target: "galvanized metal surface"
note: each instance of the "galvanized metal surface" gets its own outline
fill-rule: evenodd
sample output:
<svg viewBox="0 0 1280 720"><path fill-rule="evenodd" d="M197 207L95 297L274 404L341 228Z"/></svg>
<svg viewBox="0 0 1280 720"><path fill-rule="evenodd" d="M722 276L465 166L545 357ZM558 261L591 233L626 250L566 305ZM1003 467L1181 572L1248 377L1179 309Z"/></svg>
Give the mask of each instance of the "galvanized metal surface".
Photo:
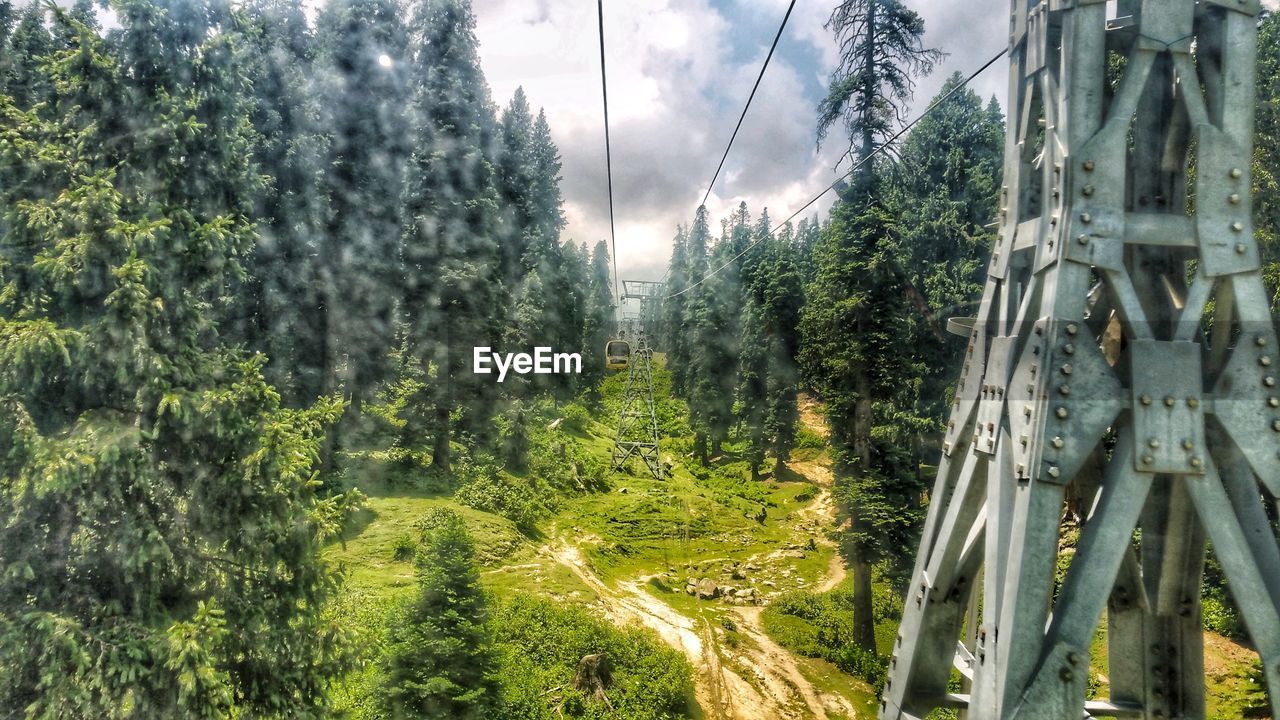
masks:
<svg viewBox="0 0 1280 720"><path fill-rule="evenodd" d="M639 457L654 478L661 480L663 475L659 452L658 431L654 404L651 369L652 351L647 344L646 336L641 332L633 345L628 368L628 377L623 399L612 456L612 466L615 470L624 468L631 457Z"/></svg>
<svg viewBox="0 0 1280 720"><path fill-rule="evenodd" d="M1280 716L1280 551L1265 508L1280 494L1280 390L1276 383L1278 351L1252 230L1250 189L1258 3L1254 0L1122 0L1111 5L1097 0L1013 0L1010 31L1011 70L1000 235L969 344L879 716L887 720L921 718L935 708L952 707L969 719L1205 718L1200 586L1207 542L1214 549L1262 661L1273 716ZM1105 613L1110 697L1088 698L1091 645ZM1055 582L1065 525L1079 526L1079 537L1060 585ZM948 688L956 669L963 689Z"/></svg>

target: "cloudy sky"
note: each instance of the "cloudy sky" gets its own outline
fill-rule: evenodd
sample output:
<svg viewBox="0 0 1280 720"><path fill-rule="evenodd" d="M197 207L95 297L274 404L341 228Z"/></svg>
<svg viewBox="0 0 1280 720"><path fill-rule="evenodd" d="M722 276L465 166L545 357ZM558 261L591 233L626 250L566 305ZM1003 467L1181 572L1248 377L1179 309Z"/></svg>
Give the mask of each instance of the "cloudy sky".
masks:
<svg viewBox="0 0 1280 720"><path fill-rule="evenodd" d="M688 224L706 188L787 7L789 0L604 0L618 258L622 279L658 279L663 275L677 224ZM482 64L497 103L504 105L518 86L523 86L533 105L544 107L563 158L562 180L569 239L591 243L609 236L596 6L591 0L474 0ZM843 138L838 132L818 151L814 116L837 56L830 33L823 28L834 0L799 0L708 205L713 219L726 216L739 201L746 201L753 216L766 206L775 220L784 218L833 180ZM917 110L924 107L951 72L970 73L1006 45L1008 0L918 0L910 5L924 16L927 43L949 54L930 76L921 80L916 95ZM974 83L979 94L1003 98L1006 68L998 62Z"/></svg>

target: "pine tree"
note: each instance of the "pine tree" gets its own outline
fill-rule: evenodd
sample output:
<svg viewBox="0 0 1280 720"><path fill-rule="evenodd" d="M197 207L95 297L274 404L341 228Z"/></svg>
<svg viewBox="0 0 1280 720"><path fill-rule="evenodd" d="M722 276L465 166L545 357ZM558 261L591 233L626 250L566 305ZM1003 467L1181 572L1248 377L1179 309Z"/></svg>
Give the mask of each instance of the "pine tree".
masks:
<svg viewBox="0 0 1280 720"><path fill-rule="evenodd" d="M9 35L0 66L6 72L0 80L3 84L0 90L11 97L17 108L30 109L40 102L51 99L52 87L48 77L40 68L40 62L55 50L55 42L45 24L46 5L33 1L20 11L16 24Z"/></svg>
<svg viewBox="0 0 1280 720"><path fill-rule="evenodd" d="M58 11L58 33L75 39L51 67L53 119L41 119L0 95L0 207L6 208L7 224L0 264L0 478L0 564L9 569L0 580L0 695L0 712L35 717L327 717L325 687L343 666L341 630L323 616L338 579L320 558L320 542L341 530L347 498L318 499L313 489L319 437L341 409L336 403L286 411L262 377L260 361L224 347L208 311L222 305L238 261L254 243L252 224L239 212L242 163L215 162L243 149L244 106L226 103L220 129L201 122L229 80L217 56L235 41L210 15L166 20L156 5L123 3L114 41L128 61L108 55L99 36ZM170 60L192 70L185 85L138 73L137 32L173 31ZM205 168L204 187L229 193L198 202L183 194L194 189L168 173ZM114 137L124 107L143 132ZM184 21L203 29L186 36Z"/></svg>
<svg viewBox="0 0 1280 720"><path fill-rule="evenodd" d="M423 0L416 8L410 25L413 46L412 139L414 148L405 189L405 230L402 243L407 275L404 308L409 325L409 348L424 370L435 369L428 395L416 399L406 418L405 447L417 447L428 434L432 440L432 466L448 473L451 462L450 442L456 434L466 433L487 444L497 385L468 370L473 347L497 345L506 311L501 303L509 289L503 287L498 202L490 151L497 125L478 58L474 16L466 0ZM460 425L455 428L450 416L460 410Z"/></svg>
<svg viewBox="0 0 1280 720"><path fill-rule="evenodd" d="M907 317L905 331L914 338L915 355L924 371L918 413L933 420L928 434L937 448L942 427L950 402L951 388L963 356L965 342L945 333L944 326L949 316L976 314L971 306L981 294L993 233L986 226L996 215L1003 150L1003 119L994 101L985 105L973 91L956 92L911 130L899 152L901 162L885 181L886 205L899 220L901 260L915 312ZM954 91L964 80L956 73L945 83L938 96ZM919 461L924 459L920 440L913 441Z"/></svg>
<svg viewBox="0 0 1280 720"><path fill-rule="evenodd" d="M853 571L854 642L864 650L875 650L871 586L873 565L895 548L910 546L909 538L892 532L916 514L910 511L919 495L919 474L902 455L900 442L910 440L916 425L913 396L901 401L913 372L904 338L905 318L911 311L907 278L899 263L900 246L892 218L879 199L881 171L872 160L879 146L888 140L904 102L910 99L914 76L929 70L940 53L922 46L923 21L897 0L843 0L827 22L843 52L818 115L819 139L839 121L849 136L848 155L859 165L824 228L816 256L818 269L802 319L803 345L801 355L807 378L826 400L832 431L838 495L851 522L845 545Z"/></svg>
<svg viewBox="0 0 1280 720"><path fill-rule="evenodd" d="M587 298L583 328L583 368L582 379L585 389L592 394L592 401L598 401L599 384L605 375L605 348L616 329L614 296L610 270L610 261L607 241L599 240L591 253L590 273L588 283Z"/></svg>
<svg viewBox="0 0 1280 720"><path fill-rule="evenodd" d="M733 408L734 388L737 371L741 299L740 256L750 243L749 218L746 205L742 203L725 229L726 233L713 249L710 259L711 272L702 285L695 289L690 315L690 327L695 343L692 349L692 384L690 392L691 419L695 427L702 429L710 442L712 455L718 456L734 421Z"/></svg>
<svg viewBox="0 0 1280 720"><path fill-rule="evenodd" d="M557 292L562 308L558 317L560 347L571 348L581 348L584 355L591 352L586 336L586 322L590 292L590 260L585 244L566 243L562 246L560 284ZM574 397L587 386L586 375L591 370L584 361L583 374L566 375L564 384L557 386L556 391L558 400L568 400Z"/></svg>
<svg viewBox="0 0 1280 720"><path fill-rule="evenodd" d="M687 398L689 369L688 336L686 329L687 306L690 299L690 284L688 280L687 234L683 227L678 227L673 242L672 254L669 262L666 286L667 298L662 302L660 335L664 340L663 350L667 353L667 364L672 376L672 391L678 396Z"/></svg>
<svg viewBox="0 0 1280 720"><path fill-rule="evenodd" d="M510 334L516 337L515 347L527 349L552 342L559 347L576 347L564 344L566 332L562 325L573 301L574 280L564 275L559 236L563 223L560 192L558 187L560 160L543 112L534 120L522 88L518 89L501 117L501 145L496 170L505 230L501 251L501 262L506 286L512 288L516 306L524 305L525 310L512 309L522 316L510 318ZM555 388L562 399L572 394L565 375L534 375L514 387L524 387L534 392ZM529 299L536 295L536 306ZM537 287L526 286L537 282Z"/></svg>
<svg viewBox="0 0 1280 720"><path fill-rule="evenodd" d="M254 159L271 179L263 188L254 207L260 236L252 258L252 275L245 280L244 305L237 329L249 348L264 352L269 360L267 375L289 406L302 407L326 392L325 382L328 327L324 313L327 297L319 291L322 236L328 229L328 203L321 184L330 152L328 136L321 125L321 112L314 82L316 41L299 0L255 0L245 5L247 62L253 77L253 125L259 137Z"/></svg>
<svg viewBox="0 0 1280 720"><path fill-rule="evenodd" d="M326 4L317 21L318 66L323 83L319 89L322 126L330 137L318 201L327 207L326 225L312 272L319 308L314 324L326 345L316 358L321 364L318 390L326 395L342 391L356 411L390 374L389 351L395 343L396 323L395 312L405 280L400 254L400 235L404 218L400 205L409 150L409 124L405 114L405 98L411 70L408 59L408 39L398 0L336 0Z"/></svg>
<svg viewBox="0 0 1280 720"><path fill-rule="evenodd" d="M688 239L685 250L686 299L681 318L688 329L689 337L681 357L683 369L679 376L685 396L693 405L698 389L697 384L702 373L698 360L702 355L702 340L697 329L700 325L699 318L705 317L709 312L705 290L702 286L707 276L710 233L706 206L700 206L695 215L695 219L688 233ZM707 451L708 427L693 416L691 411L691 423L694 429L694 454L702 464L706 464L708 458Z"/></svg>
<svg viewBox="0 0 1280 720"><path fill-rule="evenodd" d="M825 401L830 421L837 494L851 523L845 543L853 570L855 641L862 649L874 650L874 630L870 591L872 566L896 547L908 547L911 539L902 531L921 490L897 443L905 434L896 426L901 411L892 400L918 371L909 361L911 349L901 320L912 310L902 290L905 283L891 238L893 220L876 204L860 212L854 203L840 202L833 210L818 253L819 274L808 294L801 321L802 337L801 364L809 381Z"/></svg>
<svg viewBox="0 0 1280 720"><path fill-rule="evenodd" d="M795 443L799 418L798 399L800 376L798 361L801 343L800 328L801 315L805 302L803 279L794 259L793 229L789 223L769 243L768 268L759 279L763 286L761 299L768 333L771 341L770 349L765 422L765 434L771 444L769 450L776 459L774 474L779 477Z"/></svg>
<svg viewBox="0 0 1280 720"><path fill-rule="evenodd" d="M496 661L487 624L489 609L476 566L474 545L461 518L448 510L431 517L433 527L425 528L417 561L417 594L395 613L390 623L390 645L382 661L384 677L378 698L386 717L407 720L446 718L464 720L488 718L496 699Z"/></svg>
<svg viewBox="0 0 1280 720"><path fill-rule="evenodd" d="M495 178L506 232L500 250L502 275L507 286L513 288L533 265L532 248L539 228L535 227L535 213L533 195L537 170L533 156L533 118L523 88L519 86L500 117L500 146L495 168Z"/></svg>
<svg viewBox="0 0 1280 720"><path fill-rule="evenodd" d="M890 139L913 91L915 77L928 74L943 53L923 46L923 19L899 0L842 0L825 25L835 36L843 54L830 78L828 94L819 105L818 139L821 144L833 126L840 124L847 134L849 144L844 157L856 161L866 161L877 148ZM855 173L852 192L861 197L874 192L872 163L866 162L861 172Z"/></svg>

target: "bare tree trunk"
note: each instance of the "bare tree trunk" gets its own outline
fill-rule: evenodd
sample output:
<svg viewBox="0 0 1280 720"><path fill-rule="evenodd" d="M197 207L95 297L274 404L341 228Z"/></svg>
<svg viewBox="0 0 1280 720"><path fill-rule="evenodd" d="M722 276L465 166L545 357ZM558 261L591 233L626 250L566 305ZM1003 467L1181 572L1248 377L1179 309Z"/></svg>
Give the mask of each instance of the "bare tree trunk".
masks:
<svg viewBox="0 0 1280 720"><path fill-rule="evenodd" d="M864 560L861 548L855 548L852 563L853 601L853 641L857 647L870 651L876 651L872 587L872 565Z"/></svg>

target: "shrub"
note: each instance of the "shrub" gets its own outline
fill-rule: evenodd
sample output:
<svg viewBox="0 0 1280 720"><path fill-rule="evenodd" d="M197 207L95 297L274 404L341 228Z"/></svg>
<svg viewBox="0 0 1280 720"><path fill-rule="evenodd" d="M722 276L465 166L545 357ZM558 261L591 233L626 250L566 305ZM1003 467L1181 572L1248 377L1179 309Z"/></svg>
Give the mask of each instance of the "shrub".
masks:
<svg viewBox="0 0 1280 720"><path fill-rule="evenodd" d="M402 535L393 540L392 553L392 559L399 562L404 562L411 561L415 558L417 551L417 544L409 535Z"/></svg>
<svg viewBox="0 0 1280 720"><path fill-rule="evenodd" d="M563 419L562 427L567 430L578 433L586 433L592 422L592 418L590 412L582 405L576 402L567 404L561 409L561 416Z"/></svg>
<svg viewBox="0 0 1280 720"><path fill-rule="evenodd" d="M765 632L782 646L800 655L828 660L845 672L864 680L879 693L887 677L887 658L876 652L857 648L853 643L852 594L846 590L837 590L821 595L805 591L792 591L779 596L763 612L762 619ZM892 593L873 594L874 612L877 621L892 616L900 607L900 602L895 603Z"/></svg>
<svg viewBox="0 0 1280 720"><path fill-rule="evenodd" d="M862 649L850 644L835 648L828 659L843 671L862 679L872 686L878 697L881 692L887 679L888 669L888 659L878 653Z"/></svg>
<svg viewBox="0 0 1280 720"><path fill-rule="evenodd" d="M505 474L493 462L485 461L474 462L468 459L460 463L458 475L465 480L455 494L455 499L468 507L502 516L512 521L522 532L529 533L535 530L537 521L546 516L552 511L554 502L552 494L537 478L517 479Z"/></svg>
<svg viewBox="0 0 1280 720"><path fill-rule="evenodd" d="M527 595L517 595L498 607L494 620L496 640L503 653L500 670L502 706L497 715L498 720L549 720L562 717L572 720L601 717L670 720L686 717L686 700L692 689L692 670L682 655L664 644L650 632L639 628L619 629L586 610ZM612 681L606 691L612 711L585 694L570 688L578 662L586 655L602 653L609 659Z"/></svg>
<svg viewBox="0 0 1280 720"><path fill-rule="evenodd" d="M794 446L796 448L821 449L827 447L828 443L827 439L816 433L803 425L798 425L796 432L796 436Z"/></svg>

